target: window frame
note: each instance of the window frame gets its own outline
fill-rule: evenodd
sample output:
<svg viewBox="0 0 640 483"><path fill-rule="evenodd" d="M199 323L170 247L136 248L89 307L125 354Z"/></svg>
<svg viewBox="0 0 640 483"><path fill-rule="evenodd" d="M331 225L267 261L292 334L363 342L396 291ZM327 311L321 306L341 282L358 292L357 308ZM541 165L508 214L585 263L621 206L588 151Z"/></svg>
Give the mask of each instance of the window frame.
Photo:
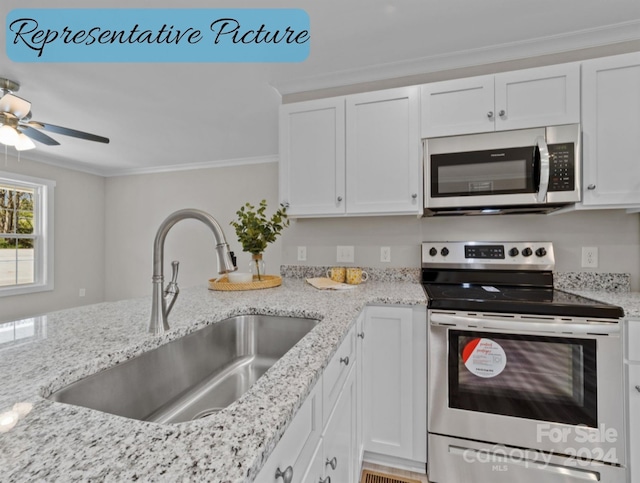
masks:
<svg viewBox="0 0 640 483"><path fill-rule="evenodd" d="M35 220L34 229L35 238L34 259L34 282L28 284L12 285L0 287L0 297L19 295L54 290L54 189L56 185L55 181L14 173L0 171L0 183L27 188L34 190L34 216Z"/></svg>

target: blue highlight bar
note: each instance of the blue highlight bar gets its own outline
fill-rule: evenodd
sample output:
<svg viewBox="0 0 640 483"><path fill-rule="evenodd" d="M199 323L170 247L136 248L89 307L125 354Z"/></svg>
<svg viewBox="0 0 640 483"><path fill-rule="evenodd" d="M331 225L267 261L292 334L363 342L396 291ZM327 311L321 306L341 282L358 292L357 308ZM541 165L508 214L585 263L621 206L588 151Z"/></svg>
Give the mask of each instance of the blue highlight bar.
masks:
<svg viewBox="0 0 640 483"><path fill-rule="evenodd" d="M6 19L6 48L8 57L14 62L69 62L73 63L92 62L137 62L185 63L212 62L244 63L301 62L308 57L310 49L310 25L308 13L301 9L74 9L52 8L48 9L18 9L10 11Z"/></svg>

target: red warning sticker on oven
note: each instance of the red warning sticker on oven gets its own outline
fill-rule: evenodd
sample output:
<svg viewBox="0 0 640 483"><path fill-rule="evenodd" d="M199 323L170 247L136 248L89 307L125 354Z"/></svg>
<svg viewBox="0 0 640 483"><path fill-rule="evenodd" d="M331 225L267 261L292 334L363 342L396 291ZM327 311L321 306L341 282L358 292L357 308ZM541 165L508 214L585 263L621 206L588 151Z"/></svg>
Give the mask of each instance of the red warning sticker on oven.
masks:
<svg viewBox="0 0 640 483"><path fill-rule="evenodd" d="M503 371L506 365L506 355L503 348L493 340L484 338L476 338L468 342L463 349L462 354L463 361L467 369L476 376L487 378L495 377Z"/></svg>

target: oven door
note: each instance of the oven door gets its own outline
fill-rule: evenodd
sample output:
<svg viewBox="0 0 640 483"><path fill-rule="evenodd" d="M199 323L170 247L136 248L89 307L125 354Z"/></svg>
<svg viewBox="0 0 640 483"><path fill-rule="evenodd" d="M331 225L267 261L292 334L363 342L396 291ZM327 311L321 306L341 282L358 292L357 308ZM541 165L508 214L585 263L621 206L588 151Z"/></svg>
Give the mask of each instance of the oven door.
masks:
<svg viewBox="0 0 640 483"><path fill-rule="evenodd" d="M623 421L623 370L618 323L529 316L429 311L429 406L428 433L550 452L622 465L625 458L624 448L625 432Z"/></svg>

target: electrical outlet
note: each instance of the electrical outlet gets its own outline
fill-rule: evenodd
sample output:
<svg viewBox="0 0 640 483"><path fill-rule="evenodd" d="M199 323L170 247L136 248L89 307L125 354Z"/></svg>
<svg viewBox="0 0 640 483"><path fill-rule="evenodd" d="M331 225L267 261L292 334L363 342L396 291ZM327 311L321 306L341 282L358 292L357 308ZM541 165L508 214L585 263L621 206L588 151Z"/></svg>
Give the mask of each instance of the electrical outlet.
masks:
<svg viewBox="0 0 640 483"><path fill-rule="evenodd" d="M86 294L86 290L84 288L80 288L79 291L79 297L85 297Z"/></svg>
<svg viewBox="0 0 640 483"><path fill-rule="evenodd" d="M380 252L380 261L386 263L391 262L391 252L390 247L381 247Z"/></svg>
<svg viewBox="0 0 640 483"><path fill-rule="evenodd" d="M298 246L297 249L297 260L300 261L306 261L307 259L307 251L306 246Z"/></svg>
<svg viewBox="0 0 640 483"><path fill-rule="evenodd" d="M598 268L598 247L582 247L582 268Z"/></svg>
<svg viewBox="0 0 640 483"><path fill-rule="evenodd" d="M354 262L354 246L337 246L337 262Z"/></svg>

